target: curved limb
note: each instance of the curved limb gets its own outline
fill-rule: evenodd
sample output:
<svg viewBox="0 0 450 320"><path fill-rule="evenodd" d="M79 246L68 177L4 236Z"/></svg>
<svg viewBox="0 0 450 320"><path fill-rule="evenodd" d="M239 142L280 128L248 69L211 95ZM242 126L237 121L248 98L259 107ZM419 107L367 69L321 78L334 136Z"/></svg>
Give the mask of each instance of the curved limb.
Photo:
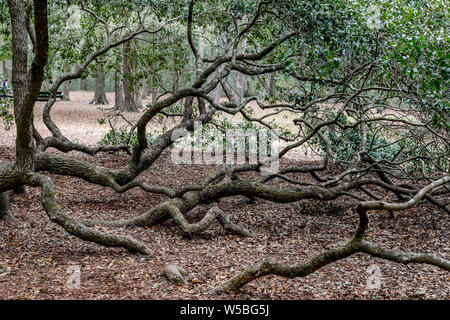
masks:
<svg viewBox="0 0 450 320"><path fill-rule="evenodd" d="M359 252L368 254L372 256L404 264L413 263L419 263L433 265L448 271L450 271L450 261L442 258L426 254L410 253L405 252L388 250L363 240L364 234L368 227L369 219L367 212L369 210L380 210L384 209L395 210L401 210L413 207L417 204L420 199L433 189L437 187L450 182L450 176L447 176L428 185L420 190L413 198L406 202L399 204L390 203L378 201L369 201L360 203L357 208L357 212L359 216L359 226L353 238L343 246L336 249L329 250L301 264L291 265L264 260L246 269L226 282L216 290L221 291L236 291L255 279L268 275L276 275L289 278L300 277L304 277L331 263L345 258Z"/></svg>
<svg viewBox="0 0 450 320"><path fill-rule="evenodd" d="M40 174L33 173L28 175L24 178L24 182L32 186L38 186L42 188L41 199L45 210L50 220L62 226L69 233L81 239L110 247L123 247L133 252L149 255L153 253L147 246L131 237L119 235L110 234L90 228L76 221L64 213L57 204L54 194L54 189L52 180L50 178Z"/></svg>
<svg viewBox="0 0 450 320"><path fill-rule="evenodd" d="M181 228L184 233L189 236L201 233L209 228L215 219L217 219L224 229L228 231L233 234L239 235L243 237L250 237L251 233L243 227L239 226L234 223L226 216L224 212L217 207L213 207L210 209L208 211L201 221L192 224L188 223L184 216L178 207L173 205L167 205L167 209L169 213L172 217L177 225Z"/></svg>

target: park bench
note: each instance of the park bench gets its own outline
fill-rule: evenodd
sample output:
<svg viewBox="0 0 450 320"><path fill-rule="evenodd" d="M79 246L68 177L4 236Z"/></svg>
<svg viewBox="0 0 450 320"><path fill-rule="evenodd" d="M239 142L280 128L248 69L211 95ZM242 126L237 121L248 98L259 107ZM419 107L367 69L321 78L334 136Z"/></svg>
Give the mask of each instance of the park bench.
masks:
<svg viewBox="0 0 450 320"><path fill-rule="evenodd" d="M50 92L48 91L41 91L38 96L37 101L48 101L50 97ZM56 98L60 98L61 100L63 99L63 95L62 92L57 92L56 94Z"/></svg>

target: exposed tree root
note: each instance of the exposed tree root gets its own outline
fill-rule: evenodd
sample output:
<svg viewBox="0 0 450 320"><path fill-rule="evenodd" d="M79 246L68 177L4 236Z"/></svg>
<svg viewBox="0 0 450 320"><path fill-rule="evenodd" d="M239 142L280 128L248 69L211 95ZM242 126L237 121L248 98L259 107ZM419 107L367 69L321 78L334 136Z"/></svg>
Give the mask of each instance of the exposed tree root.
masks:
<svg viewBox="0 0 450 320"><path fill-rule="evenodd" d="M365 241L351 241L345 246L327 251L317 256L302 264L291 265L264 260L246 269L242 272L229 280L218 289L218 291L235 291L241 288L247 284L261 277L269 275L276 275L288 278L304 277L331 263L348 257L356 253L366 253L372 256L404 264L413 263L418 263L434 265L450 272L450 261L437 257L425 254L399 252L387 250Z"/></svg>
<svg viewBox="0 0 450 320"><path fill-rule="evenodd" d="M164 268L164 274L169 281L178 285L186 284L185 276L187 275L187 272L182 268L176 265L170 264Z"/></svg>
<svg viewBox="0 0 450 320"><path fill-rule="evenodd" d="M57 205L54 193L53 183L50 178L39 174L31 174L26 179L26 183L27 183L33 186L38 186L42 188L41 200L45 210L50 220L62 226L69 233L81 239L110 247L123 247L133 252L149 255L152 254L151 250L144 244L128 236L115 235L99 231L88 227L66 215Z"/></svg>
<svg viewBox="0 0 450 320"><path fill-rule="evenodd" d="M245 237L250 237L251 233L243 227L239 226L232 222L230 220L223 211L216 207L212 207L201 220L197 223L189 224L182 213L179 208L173 205L168 205L167 209L169 213L172 217L175 222L182 230L185 234L189 236L202 233L209 228L216 218L224 229L230 232L230 233Z"/></svg>
<svg viewBox="0 0 450 320"><path fill-rule="evenodd" d="M291 265L264 260L246 269L242 272L229 280L216 290L221 291L235 291L241 288L250 282L267 275L276 275L288 278L300 277L304 277L331 263L348 257L356 253L365 253L375 257L404 264L413 263L417 263L433 265L448 271L450 271L450 261L442 258L426 254L411 253L388 250L363 240L364 234L367 229L369 221L367 210L401 210L413 207L429 192L433 189L446 183L450 182L450 177L447 176L430 184L419 191L413 198L406 202L398 204L379 201L371 201L363 202L358 205L357 210L360 219L358 228L353 238L347 244L336 249L329 250L315 257L304 263L295 265Z"/></svg>

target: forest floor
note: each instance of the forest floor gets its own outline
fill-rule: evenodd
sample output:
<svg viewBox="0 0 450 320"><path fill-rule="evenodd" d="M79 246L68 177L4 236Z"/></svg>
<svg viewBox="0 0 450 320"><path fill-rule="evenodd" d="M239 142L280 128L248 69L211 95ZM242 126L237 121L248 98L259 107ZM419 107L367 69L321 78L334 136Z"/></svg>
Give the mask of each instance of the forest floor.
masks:
<svg viewBox="0 0 450 320"><path fill-rule="evenodd" d="M28 187L25 195L11 194L12 209L17 221L13 226L0 221L0 299L450 299L449 273L435 267L423 265L402 265L358 254L327 266L304 278L291 279L269 276L250 283L237 293L216 295L212 290L246 267L265 258L292 264L302 262L350 238L357 224L354 200L345 197L333 202L304 201L288 204L276 204L257 199L252 205L243 196L220 200L220 208L230 216L232 220L254 232L256 237L242 238L228 234L216 223L201 235L190 238L183 237L180 229L170 219L161 225L144 228L101 228L115 233L133 236L149 246L155 255L145 256L132 254L123 249L107 248L82 241L68 234L47 218L39 200L39 190ZM449 259L450 255L450 220L448 215L427 203L421 203L418 207L398 213L393 220L386 211L373 214L367 239L387 248L433 254ZM118 219L139 215L165 200L164 196L149 194L137 189L122 194L73 178L49 174L55 184L55 194L62 210L78 219ZM99 133L97 119L105 113L86 103L87 93L74 92L72 102L59 102L54 111L55 121L70 138L96 143L107 130ZM196 166L174 165L169 159L170 155L166 152L150 169L141 174L140 179L176 189L201 179L216 168L212 166ZM116 169L126 164L127 155L102 154L92 157L72 152L72 157ZM10 131L0 130L0 161L14 161L14 127ZM187 284L178 286L169 283L163 275L164 266L170 263L181 266L188 271ZM80 267L81 285L78 290L66 287L71 266ZM188 214L189 222L198 221L208 208L207 204ZM371 289L374 277L367 269L372 266L379 269L379 288ZM36 106L36 123L38 123L43 103ZM306 159L296 160L291 158L288 163L312 160ZM281 187L283 183L273 181Z"/></svg>

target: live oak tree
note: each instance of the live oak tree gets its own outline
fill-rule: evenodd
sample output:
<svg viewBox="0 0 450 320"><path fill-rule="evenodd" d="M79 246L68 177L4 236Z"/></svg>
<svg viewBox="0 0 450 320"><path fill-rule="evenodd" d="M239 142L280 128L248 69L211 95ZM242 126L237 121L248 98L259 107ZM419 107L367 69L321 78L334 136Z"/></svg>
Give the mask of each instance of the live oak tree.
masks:
<svg viewBox="0 0 450 320"><path fill-rule="evenodd" d="M111 1L110 11L103 12L96 1L78 2L85 20L102 27L104 38L99 40L96 31L86 38L71 71L60 74L52 81L50 98L44 107L43 120L52 135L44 137L34 128L32 115L35 102L43 81L49 54L49 13L46 1L7 0L11 24L14 102L14 118L17 133L15 161L0 167L0 190L3 200L7 192L23 184L41 189L43 209L51 220L79 238L106 246L123 247L142 254L152 254L146 245L130 237L107 233L91 228L98 225L139 227L154 225L171 218L186 235L200 234L217 220L229 233L241 236L259 236L234 222L220 207L220 198L242 196L280 203L311 199L329 201L344 197L353 198L359 225L353 237L344 246L329 250L300 265L280 264L265 260L248 268L224 284L219 290L236 290L258 277L274 274L286 277L303 277L328 264L359 252L401 263L427 263L450 271L449 260L431 255L388 250L364 240L371 211L384 210L392 212L410 208L424 199L449 214L449 166L448 59L445 53L448 43L445 27L448 19L439 1L379 1L381 16L375 18L375 24L368 24L367 1L241 1L192 0L186 5L184 1ZM51 113L59 85L81 77L92 64L105 62L111 53L126 49L146 34L154 35L183 27L184 43L190 55L186 68L194 71L188 84L148 105L121 144L90 146L68 140L52 120ZM223 122L223 115L240 115L244 120L243 126L273 131L281 141L281 148L276 156L283 159L290 150L305 148L319 155L321 162L284 166L276 173L261 175L265 162L221 167L200 182L174 190L137 178L144 170L152 170L156 160L173 145L172 134L182 131L192 132L197 122L208 128L223 130L234 125ZM109 221L75 220L58 206L51 178L43 172L74 177L123 193L133 188L167 196L163 202L134 218ZM129 158L127 165L112 169L70 157L73 151L93 155L105 152L128 152ZM268 79L276 80L276 97L259 92L253 96L236 95L231 80L235 74L266 86ZM150 142L147 137L147 124L160 116L174 118L173 125ZM190 224L185 215L200 205L210 205L201 221ZM134 11L134 23L128 24L117 17L121 10ZM251 101L269 114L255 116L249 107ZM269 120L288 113L290 126ZM32 39L33 61L29 66L28 38ZM282 188L270 182L281 180L288 186ZM49 152L50 147L62 151L65 156ZM248 179L244 174L253 171L258 178ZM227 99L219 99L217 89L224 91ZM201 50L204 42L216 50ZM398 202L388 201L386 194L395 196ZM167 39L159 39L156 45L161 45Z"/></svg>

